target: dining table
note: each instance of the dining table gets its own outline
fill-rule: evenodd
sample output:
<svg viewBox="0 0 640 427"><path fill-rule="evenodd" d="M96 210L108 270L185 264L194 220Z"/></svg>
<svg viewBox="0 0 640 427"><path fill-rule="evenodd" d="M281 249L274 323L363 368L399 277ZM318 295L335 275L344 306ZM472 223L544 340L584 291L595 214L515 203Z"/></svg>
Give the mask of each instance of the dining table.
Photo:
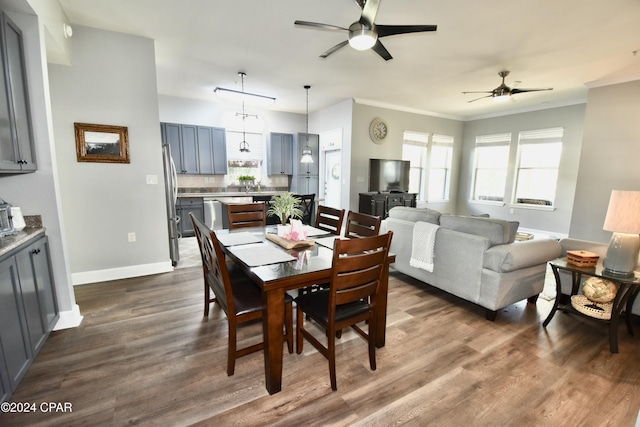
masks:
<svg viewBox="0 0 640 427"><path fill-rule="evenodd" d="M285 292L299 289L314 284L328 283L332 275L333 240L338 237L311 226L305 226L308 245L287 249L266 236L271 233L276 233L276 227L271 226L234 229L234 230L223 229L215 231L225 255L239 266L255 283L262 291L264 311L262 319L263 327L265 383L268 394L278 393L282 388L283 354L283 335L285 300ZM375 343L378 348L385 346L388 282L389 265L395 261L395 255L390 253L385 264L375 311L376 320Z"/></svg>

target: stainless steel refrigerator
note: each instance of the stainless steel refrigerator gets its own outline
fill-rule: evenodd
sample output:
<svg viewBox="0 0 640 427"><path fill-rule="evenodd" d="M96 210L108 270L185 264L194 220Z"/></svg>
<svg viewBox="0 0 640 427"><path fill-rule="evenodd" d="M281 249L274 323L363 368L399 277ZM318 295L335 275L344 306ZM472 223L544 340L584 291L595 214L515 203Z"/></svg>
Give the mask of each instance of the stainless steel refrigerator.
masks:
<svg viewBox="0 0 640 427"><path fill-rule="evenodd" d="M177 194L177 176L175 166L171 154L171 150L169 144L163 144L163 157L165 184L165 190L169 237L170 257L174 268L180 259L179 250L179 241L180 235L178 229L178 224L180 220L176 210Z"/></svg>

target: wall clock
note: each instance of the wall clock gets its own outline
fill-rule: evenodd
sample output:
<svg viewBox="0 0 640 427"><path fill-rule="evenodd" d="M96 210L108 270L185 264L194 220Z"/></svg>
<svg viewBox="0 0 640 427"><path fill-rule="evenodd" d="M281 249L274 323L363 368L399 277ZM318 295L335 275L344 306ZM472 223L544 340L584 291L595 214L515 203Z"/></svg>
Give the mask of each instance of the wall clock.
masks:
<svg viewBox="0 0 640 427"><path fill-rule="evenodd" d="M388 134L388 126L386 122L381 118L376 118L371 122L369 130L370 136L373 142L377 144L381 144L385 142Z"/></svg>

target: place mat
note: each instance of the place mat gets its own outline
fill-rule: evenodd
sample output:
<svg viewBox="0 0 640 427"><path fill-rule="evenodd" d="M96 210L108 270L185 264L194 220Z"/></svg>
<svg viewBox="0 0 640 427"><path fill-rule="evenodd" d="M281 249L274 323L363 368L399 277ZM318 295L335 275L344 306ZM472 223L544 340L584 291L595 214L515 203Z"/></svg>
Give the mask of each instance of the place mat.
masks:
<svg viewBox="0 0 640 427"><path fill-rule="evenodd" d="M293 260L295 260L295 258L282 250L270 245L264 244L258 245L249 245L234 247L228 249L243 262L250 267L286 262Z"/></svg>
<svg viewBox="0 0 640 427"><path fill-rule="evenodd" d="M320 245L333 249L334 245L334 242L336 238L340 238L339 236L331 235L333 236L323 237L315 239L315 242Z"/></svg>
<svg viewBox="0 0 640 427"><path fill-rule="evenodd" d="M330 234L330 233L324 230L319 229L309 225L305 225L303 230L307 232L307 237L317 236Z"/></svg>
<svg viewBox="0 0 640 427"><path fill-rule="evenodd" d="M247 232L240 232L236 233L220 234L216 233L216 235L221 244L227 247L229 246L242 245L246 244L262 242L263 240L262 236L260 236Z"/></svg>

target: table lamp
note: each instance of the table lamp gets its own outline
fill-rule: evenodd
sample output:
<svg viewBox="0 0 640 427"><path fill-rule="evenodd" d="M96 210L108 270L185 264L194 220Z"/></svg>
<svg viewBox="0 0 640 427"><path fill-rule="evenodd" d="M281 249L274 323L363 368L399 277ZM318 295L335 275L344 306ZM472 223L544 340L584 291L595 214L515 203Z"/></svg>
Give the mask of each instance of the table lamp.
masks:
<svg viewBox="0 0 640 427"><path fill-rule="evenodd" d="M640 191L629 191L613 190L611 196L603 228L604 230L613 232L603 263L605 273L620 276L632 276L636 267L640 248Z"/></svg>

